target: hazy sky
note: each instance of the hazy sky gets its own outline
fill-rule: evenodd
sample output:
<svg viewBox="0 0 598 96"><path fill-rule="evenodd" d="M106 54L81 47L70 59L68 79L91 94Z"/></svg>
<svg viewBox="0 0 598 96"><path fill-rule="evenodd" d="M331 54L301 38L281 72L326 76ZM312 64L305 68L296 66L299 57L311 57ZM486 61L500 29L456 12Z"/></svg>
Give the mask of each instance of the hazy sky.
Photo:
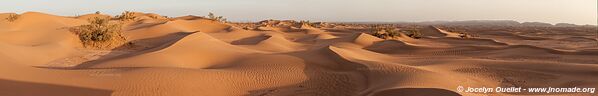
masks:
<svg viewBox="0 0 598 96"><path fill-rule="evenodd" d="M194 15L205 15L209 12L213 12L218 15L222 15L233 21L257 21L267 19L290 19L320 21L381 21L385 22L406 21L425 21L448 20L516 20L522 22L531 21L535 21L551 23L558 23L563 22L568 23L597 25L598 21L598 5L597 0L151 0L93 0L12 0L0 2L0 12L15 12L20 13L28 11L35 11L53 14L64 15L74 15L92 13L96 11L111 14L116 14L126 10L148 12L171 16Z"/></svg>

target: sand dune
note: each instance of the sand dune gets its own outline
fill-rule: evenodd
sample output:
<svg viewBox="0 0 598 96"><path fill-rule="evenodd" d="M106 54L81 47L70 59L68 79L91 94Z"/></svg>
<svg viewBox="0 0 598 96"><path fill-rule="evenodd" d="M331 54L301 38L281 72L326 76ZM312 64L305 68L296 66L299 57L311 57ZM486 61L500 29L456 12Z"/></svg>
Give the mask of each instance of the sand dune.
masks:
<svg viewBox="0 0 598 96"><path fill-rule="evenodd" d="M584 37L569 37L560 39L559 40L567 41L576 42L593 42L598 41L597 39Z"/></svg>
<svg viewBox="0 0 598 96"><path fill-rule="evenodd" d="M97 50L82 47L80 39L66 28L87 24L87 19L97 17L113 17L100 14L89 14L76 17L66 17L34 12L27 12L14 22L0 21L0 96L7 96L237 96L241 95L258 96L433 96L538 95L589 95L585 93L558 93L554 94L538 93L473 93L459 92L456 86L486 87L509 86L534 87L598 87L598 59L598 51L594 49L573 47L566 50L545 46L575 46L551 42L557 41L578 42L596 42L587 37L581 37L574 35L564 35L560 38L538 37L526 36L509 32L496 32L480 33L481 38L460 38L458 33L449 32L433 26L423 28L421 32L427 37L416 39L403 35L395 39L383 39L370 35L367 27L350 25L321 28L295 22L271 20L262 22L258 30L250 29L231 23L225 23L198 16L189 16L166 18L156 14L135 12L136 20L126 21L110 20L123 23L123 34L132 45L123 46L110 50ZM0 18L6 18L8 14L0 14Z"/></svg>
<svg viewBox="0 0 598 96"><path fill-rule="evenodd" d="M75 18L83 20L87 20L95 18L109 18L113 16L102 14L87 14L85 15L78 16Z"/></svg>
<svg viewBox="0 0 598 96"><path fill-rule="evenodd" d="M428 26L420 29L423 35L424 34L425 36L436 37L452 37L456 38L460 36L459 35L458 33L454 33L450 32L437 28L433 26Z"/></svg>
<svg viewBox="0 0 598 96"><path fill-rule="evenodd" d="M225 64L230 61L235 61L234 59L245 54L249 54L253 51L245 48L233 46L228 43L221 41L211 37L205 33L197 32L186 36L175 42L171 44L165 44L150 50L154 51L140 54L133 54L137 56L129 56L121 58L118 58L118 60L110 60L109 58L107 62L101 62L101 64L96 64L90 63L85 65L79 66L85 68L107 68L130 67L165 67L188 68L202 69L217 66L216 64ZM144 60L149 58L160 58L162 59Z"/></svg>
<svg viewBox="0 0 598 96"><path fill-rule="evenodd" d="M7 30L33 30L52 29L59 29L59 28L75 26L81 25L86 23L86 20L82 20L71 18L59 16L36 12L27 12L19 15L19 19L18 19L13 22L4 22L0 23L0 28ZM42 18L44 19L39 19Z"/></svg>

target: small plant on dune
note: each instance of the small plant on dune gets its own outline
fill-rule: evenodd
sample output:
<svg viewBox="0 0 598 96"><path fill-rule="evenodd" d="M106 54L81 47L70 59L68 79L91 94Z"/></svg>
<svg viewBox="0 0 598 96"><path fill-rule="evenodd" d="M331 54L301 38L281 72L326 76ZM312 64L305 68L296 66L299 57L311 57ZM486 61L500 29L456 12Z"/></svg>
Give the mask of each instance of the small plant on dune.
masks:
<svg viewBox="0 0 598 96"><path fill-rule="evenodd" d="M303 20L298 23L302 25L313 26L313 23L309 22L311 21L304 20L306 21Z"/></svg>
<svg viewBox="0 0 598 96"><path fill-rule="evenodd" d="M413 28L409 28L411 29L407 29L401 30L401 32L408 36L412 38L418 39L423 37L423 34L420 32L421 31Z"/></svg>
<svg viewBox="0 0 598 96"><path fill-rule="evenodd" d="M116 18L119 20L124 21L133 20L137 18L138 17L134 16L134 13L129 11L124 11L126 12L121 13L121 15L117 15Z"/></svg>
<svg viewBox="0 0 598 96"><path fill-rule="evenodd" d="M400 36L400 34L397 30L396 32L396 28L378 28L375 33L371 34L374 36L385 39L390 39Z"/></svg>
<svg viewBox="0 0 598 96"><path fill-rule="evenodd" d="M466 32L465 30L456 28L454 27L448 27L444 29L446 30L446 31L454 33L458 33L458 37L463 38L471 38L471 35Z"/></svg>
<svg viewBox="0 0 598 96"><path fill-rule="evenodd" d="M95 14L101 14L101 12L100 11L96 11Z"/></svg>
<svg viewBox="0 0 598 96"><path fill-rule="evenodd" d="M210 12L208 15L208 19L215 20L213 21L227 22L227 19L222 16L217 16L214 14Z"/></svg>
<svg viewBox="0 0 598 96"><path fill-rule="evenodd" d="M470 38L470 35L469 35L465 33L459 33L458 37L459 36L461 38Z"/></svg>
<svg viewBox="0 0 598 96"><path fill-rule="evenodd" d="M381 38L386 39L393 39L400 36L401 34L402 33L409 37L417 39L421 38L423 35L419 30L410 28L408 29L403 29L397 30L397 28L390 28L385 27L381 28L377 28L376 32L372 33L371 35Z"/></svg>
<svg viewBox="0 0 598 96"><path fill-rule="evenodd" d="M153 19L158 19L158 16L154 15L150 15L149 17Z"/></svg>
<svg viewBox="0 0 598 96"><path fill-rule="evenodd" d="M9 15L6 19L7 21L12 22L16 21L19 17L19 15L17 14L13 14Z"/></svg>
<svg viewBox="0 0 598 96"><path fill-rule="evenodd" d="M125 37L122 35L121 28L120 24L112 24L109 22L109 18L104 18L96 17L89 20L90 24L86 25L77 26L70 29L71 32L73 32L78 35L79 38L83 44L85 48L100 49L110 49L118 47L124 45L126 41Z"/></svg>

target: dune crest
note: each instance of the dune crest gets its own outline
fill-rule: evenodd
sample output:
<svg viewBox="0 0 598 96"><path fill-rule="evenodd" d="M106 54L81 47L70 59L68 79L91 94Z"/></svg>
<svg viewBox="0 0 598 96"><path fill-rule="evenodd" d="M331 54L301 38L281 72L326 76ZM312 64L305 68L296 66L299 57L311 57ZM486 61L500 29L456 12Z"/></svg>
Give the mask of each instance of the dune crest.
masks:
<svg viewBox="0 0 598 96"><path fill-rule="evenodd" d="M211 36L201 32L197 32L188 35L175 42L171 44L166 44L151 50L153 52L144 52L143 54L128 56L125 58L119 58L115 60L111 60L91 65L84 65L84 67L95 68L107 68L130 67L164 67L187 68L193 68L197 69L208 68L212 66L217 66L217 64L226 64L226 62L233 61L240 56L244 54L251 54L253 50L248 49L231 45L230 44L211 37ZM152 58L154 59L146 60L148 58Z"/></svg>
<svg viewBox="0 0 598 96"><path fill-rule="evenodd" d="M266 20L259 22L243 23L229 22L201 16L164 17L158 14L135 12L128 13L137 19L121 20L113 16L102 14L88 14L75 17L59 16L36 12L28 12L18 15L22 16L13 22L0 21L0 96L20 96L25 95L46 96L170 96L356 96L432 95L437 96L516 95L588 95L583 93L560 93L556 94L538 93L477 93L459 92L457 86L478 87L591 87L598 86L598 59L598 46L587 31L596 32L589 28L569 29L578 27L503 27L494 25L482 26L431 26L391 24L330 23L286 20ZM122 33L127 39L129 45L107 50L83 48L79 37L64 28L88 24L87 18L104 17L110 22L122 24ZM394 38L381 39L370 34L380 26L390 28L419 28L424 38L411 38L404 33L392 34ZM440 29L446 27L466 30L458 33ZM0 18L9 17L12 13L2 13ZM475 37L461 37L466 33ZM105 35L90 35L100 37Z"/></svg>

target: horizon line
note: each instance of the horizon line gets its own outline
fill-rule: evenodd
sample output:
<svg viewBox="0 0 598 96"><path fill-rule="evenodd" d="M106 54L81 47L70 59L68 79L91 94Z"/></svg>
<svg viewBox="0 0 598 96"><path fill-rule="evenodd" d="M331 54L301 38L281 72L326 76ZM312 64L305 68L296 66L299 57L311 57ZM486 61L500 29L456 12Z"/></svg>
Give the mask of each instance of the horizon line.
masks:
<svg viewBox="0 0 598 96"><path fill-rule="evenodd" d="M568 24L572 24L581 26L585 25L598 26L598 20L596 24L580 24L576 23L564 22L553 23L542 21L525 21L509 19L466 19L464 20L423 20L419 21L415 20L411 21L390 21L370 20L355 20L349 21L351 20L344 21L332 20L305 20L307 21L323 22L342 23L415 23L436 22L454 22L475 21L514 21L520 23L524 23L528 22L533 23L537 22L538 23L545 23L549 24L554 25L562 23ZM0 14L12 13L16 14L35 13L40 13L53 15L60 16L66 16L64 17L73 16L78 16L90 14L94 14L95 13L77 14L73 15L59 14L58 15L50 13L38 11L24 11L19 13L15 12L0 12ZM228 20L230 21L243 23L244 22L258 22L266 20L304 20L306 19L264 19L260 20L256 19L254 20ZM168 15L164 15L159 13L153 12L151 12L129 11L132 12L146 13L144 14L150 13L157 14L162 16L175 17L192 16L196 16L205 17L202 15L193 14L187 15L180 15L176 16ZM101 13L103 14L113 16L119 15L121 13ZM208 12L211 13L213 12Z"/></svg>

